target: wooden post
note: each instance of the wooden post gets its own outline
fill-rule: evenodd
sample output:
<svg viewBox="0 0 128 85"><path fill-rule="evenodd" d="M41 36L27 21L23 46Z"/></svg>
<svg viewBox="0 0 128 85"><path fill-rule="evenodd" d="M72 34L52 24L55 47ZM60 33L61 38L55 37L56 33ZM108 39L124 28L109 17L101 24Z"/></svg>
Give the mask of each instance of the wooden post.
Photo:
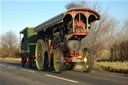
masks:
<svg viewBox="0 0 128 85"><path fill-rule="evenodd" d="M73 19L73 32L75 32L74 27L74 16Z"/></svg>
<svg viewBox="0 0 128 85"><path fill-rule="evenodd" d="M79 16L79 23L80 21L81 17L80 19L80 13Z"/></svg>
<svg viewBox="0 0 128 85"><path fill-rule="evenodd" d="M87 29L87 33L88 31L88 16L86 19Z"/></svg>

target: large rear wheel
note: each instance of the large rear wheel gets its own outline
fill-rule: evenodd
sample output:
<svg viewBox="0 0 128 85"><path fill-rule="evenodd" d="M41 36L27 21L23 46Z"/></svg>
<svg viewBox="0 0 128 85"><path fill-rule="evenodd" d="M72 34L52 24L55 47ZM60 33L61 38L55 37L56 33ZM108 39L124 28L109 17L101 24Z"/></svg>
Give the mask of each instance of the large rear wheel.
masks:
<svg viewBox="0 0 128 85"><path fill-rule="evenodd" d="M36 66L38 70L44 70L42 71L47 70L48 66L48 54L45 44L44 40L38 40L37 44L36 45L35 58L36 56Z"/></svg>
<svg viewBox="0 0 128 85"><path fill-rule="evenodd" d="M62 50L59 48L57 48L54 52L53 60L55 72L60 73L63 71L64 65L64 58Z"/></svg>
<svg viewBox="0 0 128 85"><path fill-rule="evenodd" d="M93 65L94 59L93 61L94 51L91 49L87 49L87 48L83 50L82 53L82 63L81 61L82 70L85 72L91 72L93 67Z"/></svg>

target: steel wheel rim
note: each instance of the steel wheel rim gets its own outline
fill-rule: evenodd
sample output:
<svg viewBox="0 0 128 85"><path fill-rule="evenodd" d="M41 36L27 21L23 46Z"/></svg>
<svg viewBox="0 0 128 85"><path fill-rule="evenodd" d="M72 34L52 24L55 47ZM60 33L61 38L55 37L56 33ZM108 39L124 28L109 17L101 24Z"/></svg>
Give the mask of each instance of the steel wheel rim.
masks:
<svg viewBox="0 0 128 85"><path fill-rule="evenodd" d="M90 55L88 50L86 48L84 51L83 49L82 56L82 60L81 65L82 69L84 72L88 70L89 69L90 59ZM86 56L87 62L84 61L84 60Z"/></svg>
<svg viewBox="0 0 128 85"><path fill-rule="evenodd" d="M60 64L60 55L56 50L54 53L54 67L56 72L59 72Z"/></svg>
<svg viewBox="0 0 128 85"><path fill-rule="evenodd" d="M41 70L43 65L42 60L43 60L42 57L42 47L40 42L38 42L36 48L36 65L39 70Z"/></svg>

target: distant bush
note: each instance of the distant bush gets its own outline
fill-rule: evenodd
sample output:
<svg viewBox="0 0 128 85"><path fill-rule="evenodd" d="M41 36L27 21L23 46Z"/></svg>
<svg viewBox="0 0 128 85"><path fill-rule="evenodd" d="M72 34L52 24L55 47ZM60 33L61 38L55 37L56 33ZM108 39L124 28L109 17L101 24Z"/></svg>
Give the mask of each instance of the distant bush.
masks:
<svg viewBox="0 0 128 85"><path fill-rule="evenodd" d="M113 61L126 61L127 60L128 62L128 40L125 40L119 43L120 44L115 43L113 44L110 50L111 51L111 55L110 60Z"/></svg>

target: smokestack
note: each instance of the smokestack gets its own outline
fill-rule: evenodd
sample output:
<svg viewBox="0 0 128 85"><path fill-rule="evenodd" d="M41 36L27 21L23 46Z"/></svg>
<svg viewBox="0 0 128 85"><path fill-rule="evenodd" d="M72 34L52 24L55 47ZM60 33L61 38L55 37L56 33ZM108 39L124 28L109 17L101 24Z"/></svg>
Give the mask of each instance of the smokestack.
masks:
<svg viewBox="0 0 128 85"><path fill-rule="evenodd" d="M79 4L78 1L74 2L76 1L72 2L66 5L65 7L67 10L73 8L83 8L87 7L87 5L86 1L79 1Z"/></svg>

